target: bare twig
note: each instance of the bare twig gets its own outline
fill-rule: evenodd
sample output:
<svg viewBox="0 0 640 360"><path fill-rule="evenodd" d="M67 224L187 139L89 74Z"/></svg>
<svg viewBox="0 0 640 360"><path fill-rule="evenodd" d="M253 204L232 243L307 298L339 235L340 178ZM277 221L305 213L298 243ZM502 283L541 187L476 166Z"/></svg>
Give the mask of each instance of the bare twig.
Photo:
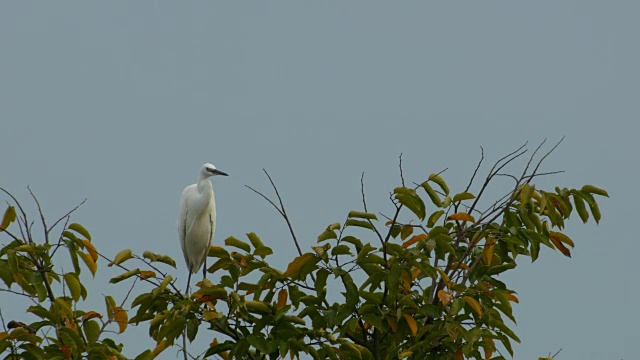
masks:
<svg viewBox="0 0 640 360"><path fill-rule="evenodd" d="M405 182L403 174L402 159L402 153L400 153L399 158L399 167L401 182L403 187L405 186Z"/></svg>

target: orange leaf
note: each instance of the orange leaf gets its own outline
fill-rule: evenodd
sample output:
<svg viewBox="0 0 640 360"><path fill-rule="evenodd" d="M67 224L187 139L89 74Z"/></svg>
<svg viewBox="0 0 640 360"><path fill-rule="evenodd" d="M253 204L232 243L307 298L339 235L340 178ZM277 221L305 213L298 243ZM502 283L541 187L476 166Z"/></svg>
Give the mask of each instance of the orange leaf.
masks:
<svg viewBox="0 0 640 360"><path fill-rule="evenodd" d="M473 310L481 316L482 316L482 308L479 302L475 299L469 296L465 296L461 298L474 309Z"/></svg>
<svg viewBox="0 0 640 360"><path fill-rule="evenodd" d="M286 273L285 271L285 276L291 276L295 274L300 273L299 272L305 264L312 260L315 256L310 253L306 253L302 255L297 257L289 264Z"/></svg>
<svg viewBox="0 0 640 360"><path fill-rule="evenodd" d="M82 320L83 324L88 320L94 318L102 318L102 315L94 311L89 311L82 316Z"/></svg>
<svg viewBox="0 0 640 360"><path fill-rule="evenodd" d="M214 338L212 342L208 345L210 345L210 348L215 346L215 345L219 344L219 340L218 342L217 338Z"/></svg>
<svg viewBox="0 0 640 360"><path fill-rule="evenodd" d="M558 250L562 252L565 256L570 257L571 257L571 254L569 249L564 246L564 245L558 237L550 234L549 238Z"/></svg>
<svg viewBox="0 0 640 360"><path fill-rule="evenodd" d="M391 220L388 221L384 224L387 226L393 225L391 224L395 223Z"/></svg>
<svg viewBox="0 0 640 360"><path fill-rule="evenodd" d="M395 318L391 317L387 317L386 319L393 333L397 332L398 328L397 322Z"/></svg>
<svg viewBox="0 0 640 360"><path fill-rule="evenodd" d="M438 297L445 306L448 306L452 300L453 297L451 293L447 292L444 290L439 290L437 296L438 294Z"/></svg>
<svg viewBox="0 0 640 360"><path fill-rule="evenodd" d="M508 293L504 294L507 299L513 302L518 303L519 303L519 301L517 297L512 294Z"/></svg>
<svg viewBox="0 0 640 360"><path fill-rule="evenodd" d="M114 316L113 314L114 320L118 323L119 329L119 333L123 333L126 329L128 325L128 316L126 311L120 307L115 307L114 310Z"/></svg>
<svg viewBox="0 0 640 360"><path fill-rule="evenodd" d="M453 214L447 217L449 218L446 219L451 220L464 221L475 222L475 218L472 216L468 214L463 212L458 212L460 213Z"/></svg>
<svg viewBox="0 0 640 360"><path fill-rule="evenodd" d="M141 270L139 274L140 278L144 280L145 279L153 277L156 277L156 273L152 271L145 270Z"/></svg>
<svg viewBox="0 0 640 360"><path fill-rule="evenodd" d="M464 360L464 356L461 350L457 350L454 354L454 356L455 360Z"/></svg>
<svg viewBox="0 0 640 360"><path fill-rule="evenodd" d="M572 248L575 247L574 241L564 234L557 232L548 232L550 233L550 237L554 237L561 241L562 242L572 247Z"/></svg>
<svg viewBox="0 0 640 360"><path fill-rule="evenodd" d="M365 321L364 322L364 326L365 330L367 330L371 328L372 326L371 324Z"/></svg>
<svg viewBox="0 0 640 360"><path fill-rule="evenodd" d="M279 309L286 305L288 294L288 290L283 288L278 294L278 298L276 306L276 309Z"/></svg>
<svg viewBox="0 0 640 360"><path fill-rule="evenodd" d="M401 247L406 248L416 243L421 239L425 239L425 241L428 237L428 235L426 234L420 234L412 237L408 240L403 243Z"/></svg>
<svg viewBox="0 0 640 360"><path fill-rule="evenodd" d="M492 338L483 337L483 341L487 343L489 345L485 345L484 348L485 359L490 359L492 356L493 352L495 349L495 344Z"/></svg>
<svg viewBox="0 0 640 360"><path fill-rule="evenodd" d="M59 345L59 346L64 355L66 359L71 359L72 353L71 354L71 349L65 344L64 344Z"/></svg>
<svg viewBox="0 0 640 360"><path fill-rule="evenodd" d="M416 322L411 315L404 313L402 313L402 314L406 321L412 332L413 336L416 336L417 334L417 324Z"/></svg>
<svg viewBox="0 0 640 360"><path fill-rule="evenodd" d="M196 297L196 300L194 302L198 304L206 303L216 299L213 295L202 295L197 293L194 293L194 297ZM196 294L200 295L198 296L196 296Z"/></svg>
<svg viewBox="0 0 640 360"><path fill-rule="evenodd" d="M91 257L94 261L95 263L98 259L98 253L94 245L88 240L82 240L83 244L84 244L85 248Z"/></svg>

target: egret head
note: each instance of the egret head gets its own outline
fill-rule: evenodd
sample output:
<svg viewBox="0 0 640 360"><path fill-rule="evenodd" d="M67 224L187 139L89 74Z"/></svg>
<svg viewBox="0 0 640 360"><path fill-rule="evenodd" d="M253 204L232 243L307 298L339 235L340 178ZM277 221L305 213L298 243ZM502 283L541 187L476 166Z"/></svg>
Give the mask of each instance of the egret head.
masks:
<svg viewBox="0 0 640 360"><path fill-rule="evenodd" d="M213 165L209 163L207 163L202 166L201 171L201 176L205 177L215 176L213 175L218 175L229 176L226 173L219 170Z"/></svg>

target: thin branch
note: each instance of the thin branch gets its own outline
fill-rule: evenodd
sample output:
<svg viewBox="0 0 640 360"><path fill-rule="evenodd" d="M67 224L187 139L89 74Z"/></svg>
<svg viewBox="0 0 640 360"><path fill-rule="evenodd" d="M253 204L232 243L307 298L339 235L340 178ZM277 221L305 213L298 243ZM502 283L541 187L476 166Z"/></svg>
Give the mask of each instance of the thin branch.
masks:
<svg viewBox="0 0 640 360"><path fill-rule="evenodd" d="M49 232L58 225L61 221L69 216L74 212L87 201L87 198L86 198L76 206L61 217L56 221L47 229L47 233Z"/></svg>
<svg viewBox="0 0 640 360"><path fill-rule="evenodd" d="M484 150L482 146L480 147L481 151L481 158L478 163L468 184L466 188L465 189L465 193L466 191L467 193L471 186L484 159Z"/></svg>
<svg viewBox="0 0 640 360"><path fill-rule="evenodd" d="M46 222L45 219L41 206L37 198L28 185L27 188L29 192L37 206L38 212L40 216L41 222L43 229L45 241L46 244L49 244L49 239Z"/></svg>

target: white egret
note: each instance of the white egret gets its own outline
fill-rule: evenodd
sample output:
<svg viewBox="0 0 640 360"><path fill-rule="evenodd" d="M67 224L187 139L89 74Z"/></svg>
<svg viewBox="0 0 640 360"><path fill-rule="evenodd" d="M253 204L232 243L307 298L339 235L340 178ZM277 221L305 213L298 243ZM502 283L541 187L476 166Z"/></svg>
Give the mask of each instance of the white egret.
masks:
<svg viewBox="0 0 640 360"><path fill-rule="evenodd" d="M187 268L189 272L186 291L188 294L191 275L193 273L197 273L204 262L203 275L206 279L206 259L210 245L215 231L216 221L216 214L214 194L212 185L209 177L216 175L222 175L227 176L227 174L217 169L214 165L207 163L202 166L197 179L197 183L188 186L183 190L180 202L180 206L178 220L178 229L180 241Z"/></svg>

